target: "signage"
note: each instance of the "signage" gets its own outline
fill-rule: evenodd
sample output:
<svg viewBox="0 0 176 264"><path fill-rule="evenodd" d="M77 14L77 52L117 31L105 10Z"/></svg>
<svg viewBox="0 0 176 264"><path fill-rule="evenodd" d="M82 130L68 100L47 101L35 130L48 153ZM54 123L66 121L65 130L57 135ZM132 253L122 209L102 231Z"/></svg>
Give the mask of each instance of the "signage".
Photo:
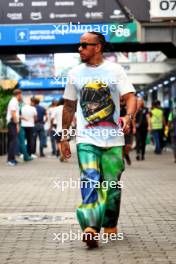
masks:
<svg viewBox="0 0 176 264"><path fill-rule="evenodd" d="M150 0L150 13L151 19L162 19L160 20L169 19L175 19L176 21L176 0Z"/></svg>
<svg viewBox="0 0 176 264"><path fill-rule="evenodd" d="M65 88L67 78L65 77L61 78L38 78L24 79L20 79L18 80L18 84L20 89L25 90L46 89L64 89L64 86Z"/></svg>
<svg viewBox="0 0 176 264"><path fill-rule="evenodd" d="M35 25L25 25L11 26L13 25L0 26L0 46L14 46L37 45L47 45L70 44L75 44L79 43L81 35L86 32L93 31L100 32L105 35L106 40L112 42L133 42L137 41L137 23L117 23L115 24L61 24L39 25L41 24Z"/></svg>
<svg viewBox="0 0 176 264"><path fill-rule="evenodd" d="M81 23L91 23L89 22L96 23L129 22L129 18L121 7L116 0L52 0L1 0L0 11L0 24L19 24L35 24L37 20L37 22L48 24L53 23L68 23L72 21L74 23L80 22Z"/></svg>
<svg viewBox="0 0 176 264"><path fill-rule="evenodd" d="M127 24L123 24L123 26L119 26L118 28L117 24L112 24L116 26L117 30L114 32L109 32L110 42L113 43L117 43L132 42L136 42L138 41L137 36L137 23L125 23Z"/></svg>

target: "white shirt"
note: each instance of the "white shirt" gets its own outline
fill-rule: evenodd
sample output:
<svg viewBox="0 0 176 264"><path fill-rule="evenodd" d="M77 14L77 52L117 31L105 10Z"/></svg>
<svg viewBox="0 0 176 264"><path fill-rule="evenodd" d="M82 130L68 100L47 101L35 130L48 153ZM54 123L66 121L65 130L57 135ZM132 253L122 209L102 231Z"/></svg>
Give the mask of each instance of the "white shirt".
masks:
<svg viewBox="0 0 176 264"><path fill-rule="evenodd" d="M54 111L55 113L55 108L57 107L50 107L47 111L48 118L49 128L51 127L51 116L52 118ZM53 124L56 125L56 120L54 117Z"/></svg>
<svg viewBox="0 0 176 264"><path fill-rule="evenodd" d="M82 64L77 66L69 72L68 79L64 94L64 98L70 100L77 100L77 143L83 143L92 144L101 147L105 147L120 146L124 145L124 136L122 132L121 127L118 122L120 115L120 96L131 92L135 92L134 86L130 83L128 78L124 70L120 65L104 60L103 63L96 67L87 66L86 64ZM82 92L85 91L84 87L88 87L88 91L95 90L96 82L101 83L102 87L107 87L108 93L112 105L112 100L114 105L114 110L109 115L111 122L100 122L100 126L97 121L93 127L90 126L91 123L86 118L85 108L89 109L91 104L94 106L101 104L102 108L107 108L106 101L100 100L95 98L103 98L101 92L102 89L97 88L96 92L96 96L92 97L89 101L84 101L87 97L86 92L82 97ZM109 119L107 119L100 116L101 121L105 121ZM82 100L82 107L81 104L81 98Z"/></svg>
<svg viewBox="0 0 176 264"><path fill-rule="evenodd" d="M54 118L56 122L56 128L57 132L62 132L62 117L63 109L63 105L58 105L60 106L55 107L52 112L51 119L52 119Z"/></svg>
<svg viewBox="0 0 176 264"><path fill-rule="evenodd" d="M30 105L24 105L21 110L21 117L22 115L21 126L24 127L34 127L35 125L35 116L37 116L37 112L35 108L36 107L34 107ZM25 120L23 119L24 117L25 119Z"/></svg>
<svg viewBox="0 0 176 264"><path fill-rule="evenodd" d="M7 110L7 112L6 119L8 124L11 120L12 118L12 111L16 111L17 122L19 122L19 103L16 97L13 97L9 102Z"/></svg>

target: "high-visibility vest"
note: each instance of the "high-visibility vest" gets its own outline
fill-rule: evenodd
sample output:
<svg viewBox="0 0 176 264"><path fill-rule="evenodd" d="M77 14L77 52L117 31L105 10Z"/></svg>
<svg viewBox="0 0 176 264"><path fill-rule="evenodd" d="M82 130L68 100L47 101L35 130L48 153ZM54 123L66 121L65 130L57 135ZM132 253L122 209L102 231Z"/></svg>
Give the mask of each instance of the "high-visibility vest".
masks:
<svg viewBox="0 0 176 264"><path fill-rule="evenodd" d="M152 115L151 120L152 129L162 129L163 127L163 111L161 109L155 108L152 110L151 111Z"/></svg>

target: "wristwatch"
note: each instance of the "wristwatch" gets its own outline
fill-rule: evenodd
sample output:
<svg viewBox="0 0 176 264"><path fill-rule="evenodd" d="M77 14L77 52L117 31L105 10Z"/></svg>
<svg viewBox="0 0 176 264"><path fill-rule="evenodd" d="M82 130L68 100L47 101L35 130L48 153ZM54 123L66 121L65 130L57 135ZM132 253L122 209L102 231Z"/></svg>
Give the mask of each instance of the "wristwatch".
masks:
<svg viewBox="0 0 176 264"><path fill-rule="evenodd" d="M129 116L130 121L132 122L133 118L133 115L129 113L128 113L125 115Z"/></svg>

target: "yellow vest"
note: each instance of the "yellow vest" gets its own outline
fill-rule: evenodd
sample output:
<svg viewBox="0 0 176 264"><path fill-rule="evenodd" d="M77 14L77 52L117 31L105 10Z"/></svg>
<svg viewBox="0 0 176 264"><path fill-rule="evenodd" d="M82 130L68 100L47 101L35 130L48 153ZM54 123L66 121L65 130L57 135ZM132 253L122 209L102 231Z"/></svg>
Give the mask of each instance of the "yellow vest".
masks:
<svg viewBox="0 0 176 264"><path fill-rule="evenodd" d="M151 111L152 115L151 120L152 129L162 129L163 127L163 111L161 109L155 108L152 110Z"/></svg>

